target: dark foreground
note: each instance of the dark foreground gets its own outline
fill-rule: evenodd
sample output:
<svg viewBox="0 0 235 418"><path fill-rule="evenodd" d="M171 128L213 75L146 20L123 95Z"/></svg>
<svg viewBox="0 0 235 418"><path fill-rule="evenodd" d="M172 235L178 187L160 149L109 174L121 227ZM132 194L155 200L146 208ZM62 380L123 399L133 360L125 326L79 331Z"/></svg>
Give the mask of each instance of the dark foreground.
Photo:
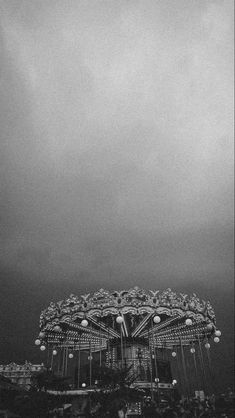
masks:
<svg viewBox="0 0 235 418"><path fill-rule="evenodd" d="M232 418L235 416L234 411L234 394L231 390L217 396L206 397L204 400L194 398L173 400L167 399L152 399L151 396L144 394L139 395L139 399L126 400L123 394L116 393L112 398L104 394L92 394L83 397L59 396L51 395L44 391L33 391L23 392L3 389L0 393L0 418L55 418L60 417L73 418L77 417L84 418L104 418L108 417L113 418L117 417L122 418L190 418L215 417Z"/></svg>

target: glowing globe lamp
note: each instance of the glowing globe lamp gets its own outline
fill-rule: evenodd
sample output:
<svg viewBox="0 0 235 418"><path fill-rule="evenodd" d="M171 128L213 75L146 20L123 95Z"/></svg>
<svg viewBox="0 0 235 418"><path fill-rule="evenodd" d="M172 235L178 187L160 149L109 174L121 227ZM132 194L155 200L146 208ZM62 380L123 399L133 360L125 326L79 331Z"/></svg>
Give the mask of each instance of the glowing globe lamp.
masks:
<svg viewBox="0 0 235 418"><path fill-rule="evenodd" d="M161 322L161 320L160 316L156 315L156 317L155 315L153 319L154 323L156 323L156 324Z"/></svg>
<svg viewBox="0 0 235 418"><path fill-rule="evenodd" d="M118 316L116 319L116 322L119 324L123 323L123 317L122 316Z"/></svg>

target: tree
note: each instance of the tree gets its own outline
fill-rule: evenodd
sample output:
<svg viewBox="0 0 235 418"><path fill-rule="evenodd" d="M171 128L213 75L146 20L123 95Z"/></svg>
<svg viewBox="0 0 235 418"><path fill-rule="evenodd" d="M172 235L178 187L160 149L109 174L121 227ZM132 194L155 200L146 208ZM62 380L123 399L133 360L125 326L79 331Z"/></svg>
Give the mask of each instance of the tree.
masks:
<svg viewBox="0 0 235 418"><path fill-rule="evenodd" d="M104 366L100 366L96 371L96 375L100 377L97 383L97 389L91 396L91 400L95 405L99 404L100 408L99 409L94 416L100 417L104 417L108 414L110 414L106 416L116 416L118 410L121 404L123 405L130 402L138 402L141 398L140 392L136 388L131 388L131 384L133 383L136 378L132 371L133 366L112 369Z"/></svg>
<svg viewBox="0 0 235 418"><path fill-rule="evenodd" d="M43 391L52 390L56 390L60 391L67 390L69 389L69 385L70 377L62 377L57 375L51 370L47 369L39 372L32 375L32 389L35 389L40 391L45 390Z"/></svg>

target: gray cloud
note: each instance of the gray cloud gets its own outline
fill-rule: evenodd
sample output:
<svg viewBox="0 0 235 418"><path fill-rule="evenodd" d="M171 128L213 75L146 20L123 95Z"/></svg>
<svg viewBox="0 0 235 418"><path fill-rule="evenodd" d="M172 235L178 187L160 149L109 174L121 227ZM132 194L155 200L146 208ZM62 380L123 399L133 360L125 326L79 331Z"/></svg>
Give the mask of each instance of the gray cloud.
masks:
<svg viewBox="0 0 235 418"><path fill-rule="evenodd" d="M20 2L2 1L1 139L2 173L2 264L21 272L54 280L86 271L91 277L103 278L107 282L118 275L156 275L180 277L205 277L220 274L231 287L232 255L232 134L232 2L209 2L100 2L24 1Z"/></svg>

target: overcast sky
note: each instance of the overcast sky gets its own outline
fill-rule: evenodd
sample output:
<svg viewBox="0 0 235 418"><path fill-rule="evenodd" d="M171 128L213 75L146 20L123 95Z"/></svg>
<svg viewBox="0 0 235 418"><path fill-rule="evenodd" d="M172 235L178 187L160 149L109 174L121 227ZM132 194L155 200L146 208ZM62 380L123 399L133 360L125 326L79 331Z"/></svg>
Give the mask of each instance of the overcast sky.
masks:
<svg viewBox="0 0 235 418"><path fill-rule="evenodd" d="M210 1L186 0L125 1L35 0L1 0L0 102L1 136L0 147L1 169L1 268L5 291L13 305L17 294L34 304L36 327L40 311L51 300L68 295L107 286L111 289L137 285L152 289L168 287L198 292L203 297L211 297L214 306L224 294L231 303L233 284L233 3L229 0ZM39 284L41 297L35 291L29 296L29 290ZM15 312L16 317L24 316L23 307ZM220 316L223 307L218 304Z"/></svg>

